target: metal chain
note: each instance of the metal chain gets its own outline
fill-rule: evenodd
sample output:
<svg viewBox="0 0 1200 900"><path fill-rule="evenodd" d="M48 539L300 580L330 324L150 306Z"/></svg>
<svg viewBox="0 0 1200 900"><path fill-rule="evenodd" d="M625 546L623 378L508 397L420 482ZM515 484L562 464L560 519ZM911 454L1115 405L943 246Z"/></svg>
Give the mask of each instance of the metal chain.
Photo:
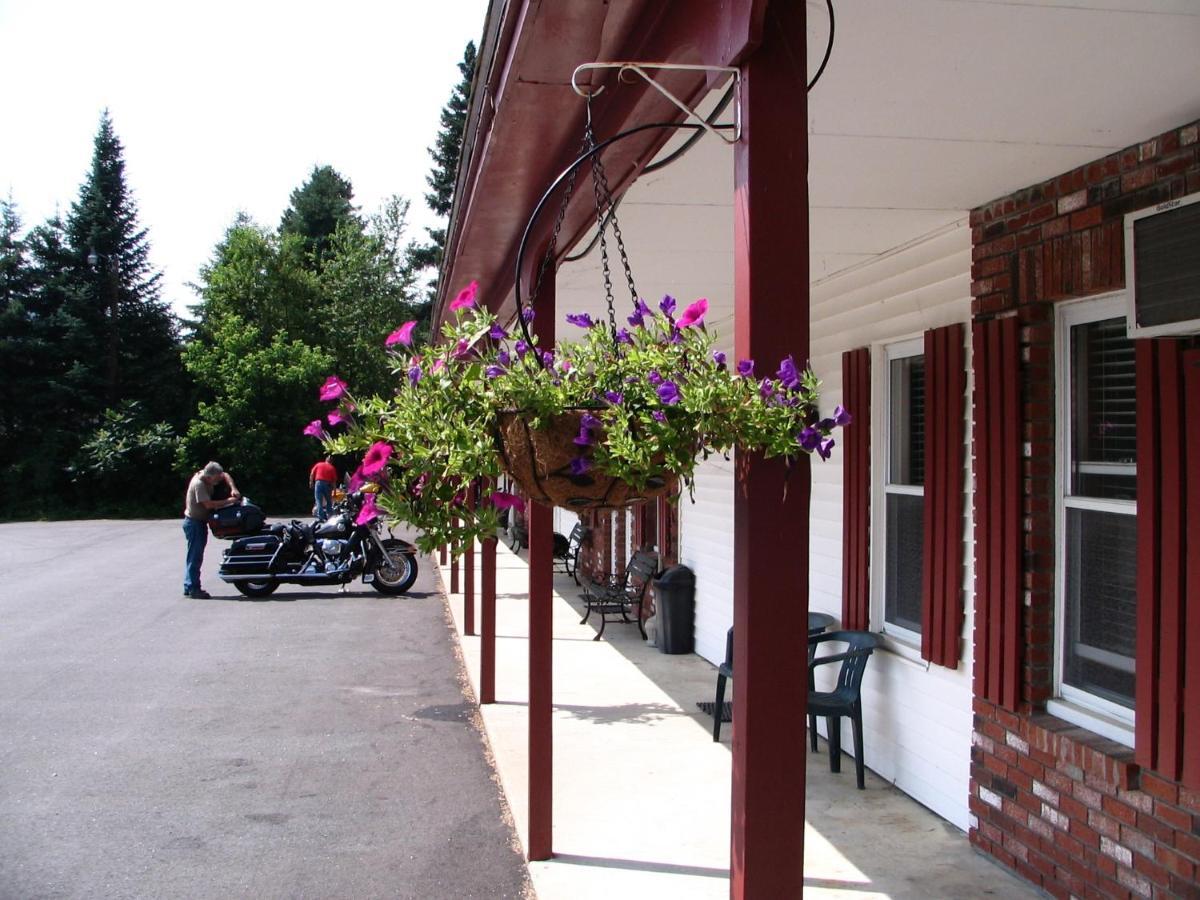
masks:
<svg viewBox="0 0 1200 900"><path fill-rule="evenodd" d="M617 330L610 266L606 237L605 200L608 196L603 189L601 174L602 169L599 159L599 153L592 156L591 168L601 255L602 270L610 331L615 337ZM588 150L593 150L596 144L591 122L589 95L589 112L585 132L585 141Z"/></svg>
<svg viewBox="0 0 1200 900"><path fill-rule="evenodd" d="M566 211L573 193L578 170L573 170L569 175L554 225L551 238L544 257L539 267L533 288L526 302L532 311L533 303L540 291L546 271L551 265ZM592 148L586 135L581 147L581 153Z"/></svg>
<svg viewBox="0 0 1200 900"><path fill-rule="evenodd" d="M632 304L637 307L638 295L634 280L630 263L626 252L613 198L604 167L598 153L593 160L593 177L598 180L609 209L608 220L611 224L630 294ZM598 222L603 238L604 218L600 209L598 200ZM588 132L589 136L595 141L591 134L590 116L589 115Z"/></svg>

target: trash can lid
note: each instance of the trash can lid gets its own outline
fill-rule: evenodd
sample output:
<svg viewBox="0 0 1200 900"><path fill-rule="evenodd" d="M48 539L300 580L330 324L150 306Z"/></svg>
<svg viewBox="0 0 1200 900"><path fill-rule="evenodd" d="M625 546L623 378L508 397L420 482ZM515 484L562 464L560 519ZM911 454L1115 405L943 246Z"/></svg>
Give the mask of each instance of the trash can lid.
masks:
<svg viewBox="0 0 1200 900"><path fill-rule="evenodd" d="M675 565L667 568L661 574L655 581L655 585L668 585L672 586L695 585L695 574L691 569L683 565Z"/></svg>

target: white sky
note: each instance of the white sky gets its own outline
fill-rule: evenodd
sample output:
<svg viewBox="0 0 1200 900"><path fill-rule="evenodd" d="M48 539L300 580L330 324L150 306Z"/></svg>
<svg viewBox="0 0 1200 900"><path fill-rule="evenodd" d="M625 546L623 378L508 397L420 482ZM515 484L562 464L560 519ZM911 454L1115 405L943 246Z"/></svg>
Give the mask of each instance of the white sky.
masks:
<svg viewBox="0 0 1200 900"><path fill-rule="evenodd" d="M362 213L374 212L383 198L398 193L410 199L409 236L420 236L433 220L423 198L441 111L459 77L457 67L467 40L479 41L488 0L343 0L337 3L210 0L203 4L134 0L67 2L60 0L0 0L0 54L6 78L0 102L0 194L13 197L26 229L44 221L58 206L65 215L90 167L92 141L106 106L125 152L126 176L151 244L151 262L165 274L163 297L180 312L197 298L188 288L239 209L266 226L276 227L289 197L316 165L329 164L351 181Z"/></svg>

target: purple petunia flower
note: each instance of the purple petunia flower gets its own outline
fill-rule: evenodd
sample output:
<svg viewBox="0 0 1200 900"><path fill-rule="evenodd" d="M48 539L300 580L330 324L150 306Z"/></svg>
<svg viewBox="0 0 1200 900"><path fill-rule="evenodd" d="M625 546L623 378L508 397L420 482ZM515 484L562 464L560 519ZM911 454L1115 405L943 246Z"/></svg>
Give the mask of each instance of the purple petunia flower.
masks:
<svg viewBox="0 0 1200 900"><path fill-rule="evenodd" d="M566 321L570 324L583 328L591 328L595 324L590 315L586 313L578 314L566 314Z"/></svg>
<svg viewBox="0 0 1200 900"><path fill-rule="evenodd" d="M647 374L647 379L651 385L656 386L660 385L663 381L661 374L656 370L652 370Z"/></svg>
<svg viewBox="0 0 1200 900"><path fill-rule="evenodd" d="M662 403L670 405L678 404L680 398L678 388L674 382L670 381L663 381L657 390L658 397Z"/></svg>
<svg viewBox="0 0 1200 900"><path fill-rule="evenodd" d="M407 375L410 385L415 387L422 377L422 371L419 365L414 365L409 368Z"/></svg>
<svg viewBox="0 0 1200 900"><path fill-rule="evenodd" d="M578 435L573 439L573 443L578 446L583 447L590 446L596 442L590 430L586 428L581 428Z"/></svg>
<svg viewBox="0 0 1200 900"><path fill-rule="evenodd" d="M578 476L586 473L591 467L591 463L586 457L580 456L571 460L569 468L572 475Z"/></svg>
<svg viewBox="0 0 1200 900"><path fill-rule="evenodd" d="M790 390L797 390L801 385L801 380L799 376L793 356L790 355L782 360L778 371L777 376L782 386Z"/></svg>
<svg viewBox="0 0 1200 900"><path fill-rule="evenodd" d="M662 411L656 410L652 412L652 416L656 421L660 422L664 422L668 419Z"/></svg>
<svg viewBox="0 0 1200 900"><path fill-rule="evenodd" d="M531 348L530 344L523 340L518 340L515 345L515 351L517 354L518 358L522 358L528 353Z"/></svg>
<svg viewBox="0 0 1200 900"><path fill-rule="evenodd" d="M527 307L522 310L522 318L525 323L531 323L535 317L535 310L531 307Z"/></svg>
<svg viewBox="0 0 1200 900"><path fill-rule="evenodd" d="M815 451L823 438L819 431L810 426L803 429L797 439L803 450L810 452Z"/></svg>
<svg viewBox="0 0 1200 900"><path fill-rule="evenodd" d="M623 394L616 391L606 391L604 396L607 401L613 405L621 405L624 400Z"/></svg>
<svg viewBox="0 0 1200 900"><path fill-rule="evenodd" d="M622 327L617 332L615 336L616 343L627 344L632 344L633 340L631 334L626 328Z"/></svg>
<svg viewBox="0 0 1200 900"><path fill-rule="evenodd" d="M496 341L503 340L508 336L504 328L497 322L490 327L489 336L491 339Z"/></svg>
<svg viewBox="0 0 1200 900"><path fill-rule="evenodd" d="M761 396L765 399L770 398L775 392L775 387L774 382L770 379L766 379L761 383L759 391Z"/></svg>
<svg viewBox="0 0 1200 900"><path fill-rule="evenodd" d="M749 359L745 359L738 362L737 369L738 374L743 377L752 377L754 373L755 360Z"/></svg>
<svg viewBox="0 0 1200 900"><path fill-rule="evenodd" d="M667 341L668 344L677 344L683 341L681 330L677 327L672 325Z"/></svg>
<svg viewBox="0 0 1200 900"><path fill-rule="evenodd" d="M677 306L675 298L665 294L659 305L663 313L668 316L671 316Z"/></svg>
<svg viewBox="0 0 1200 900"><path fill-rule="evenodd" d="M490 365L485 370L485 375L489 378L493 379L501 376L505 374L505 369L497 365Z"/></svg>
<svg viewBox="0 0 1200 900"><path fill-rule="evenodd" d="M629 324L638 327L644 326L645 322L645 316L652 313L649 307L640 297L635 304L635 311L627 320Z"/></svg>
<svg viewBox="0 0 1200 900"><path fill-rule="evenodd" d="M834 424L838 426L844 427L850 424L852 420L851 414L840 405L836 405L833 416Z"/></svg>
<svg viewBox="0 0 1200 900"><path fill-rule="evenodd" d="M719 351L714 351L712 357L719 369L725 370L727 358L725 352Z"/></svg>
<svg viewBox="0 0 1200 900"><path fill-rule="evenodd" d="M552 368L555 360L554 351L548 350L543 352L541 358L543 363L546 368Z"/></svg>
<svg viewBox="0 0 1200 900"><path fill-rule="evenodd" d="M507 351L501 350L497 353L496 360L498 364L507 367L511 364L511 356Z"/></svg>
<svg viewBox="0 0 1200 900"><path fill-rule="evenodd" d="M581 427L591 429L600 427L602 423L599 418L589 413L584 413L581 418Z"/></svg>
<svg viewBox="0 0 1200 900"><path fill-rule="evenodd" d="M832 449L835 445L836 441L832 438L825 438L818 443L817 451L818 455L824 460L828 460L830 457Z"/></svg>

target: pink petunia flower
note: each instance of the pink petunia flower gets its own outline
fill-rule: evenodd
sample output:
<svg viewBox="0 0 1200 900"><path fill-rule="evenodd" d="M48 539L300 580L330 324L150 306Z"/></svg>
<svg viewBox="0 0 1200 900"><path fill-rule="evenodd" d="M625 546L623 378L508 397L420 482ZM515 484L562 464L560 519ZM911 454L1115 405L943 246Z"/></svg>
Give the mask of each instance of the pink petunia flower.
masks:
<svg viewBox="0 0 1200 900"><path fill-rule="evenodd" d="M384 470L393 451L391 445L385 442L376 442L369 448L360 468L360 472L364 478L372 478Z"/></svg>
<svg viewBox="0 0 1200 900"><path fill-rule="evenodd" d="M314 437L320 439L323 435L324 432L321 420L317 419L312 421L304 428L303 433L304 435Z"/></svg>
<svg viewBox="0 0 1200 900"><path fill-rule="evenodd" d="M414 320L405 323L390 334L385 341L385 347L391 347L397 344L401 344L405 346L411 346L412 340L412 334L417 324Z"/></svg>
<svg viewBox="0 0 1200 900"><path fill-rule="evenodd" d="M347 413L339 409L335 409L327 415L327 421L331 427L348 423L352 420Z"/></svg>
<svg viewBox="0 0 1200 900"><path fill-rule="evenodd" d="M476 297L478 289L478 281L472 281L468 286L463 289L449 305L449 309L453 311L472 306L475 304Z"/></svg>
<svg viewBox="0 0 1200 900"><path fill-rule="evenodd" d="M513 508L520 509L524 509L524 500L520 497L514 494L503 492L494 492L489 499L492 504L498 509L509 509Z"/></svg>
<svg viewBox="0 0 1200 900"><path fill-rule="evenodd" d="M380 514L376 505L376 494L367 494L363 501L363 504L355 520L355 524L360 526L368 524L378 518Z"/></svg>
<svg viewBox="0 0 1200 900"><path fill-rule="evenodd" d="M681 328L697 325L702 325L704 317L708 310L708 300L702 297L690 305L686 308L676 324Z"/></svg>
<svg viewBox="0 0 1200 900"><path fill-rule="evenodd" d="M347 383L336 376L330 375L321 387L319 397L320 401L330 401L337 400L346 394Z"/></svg>

